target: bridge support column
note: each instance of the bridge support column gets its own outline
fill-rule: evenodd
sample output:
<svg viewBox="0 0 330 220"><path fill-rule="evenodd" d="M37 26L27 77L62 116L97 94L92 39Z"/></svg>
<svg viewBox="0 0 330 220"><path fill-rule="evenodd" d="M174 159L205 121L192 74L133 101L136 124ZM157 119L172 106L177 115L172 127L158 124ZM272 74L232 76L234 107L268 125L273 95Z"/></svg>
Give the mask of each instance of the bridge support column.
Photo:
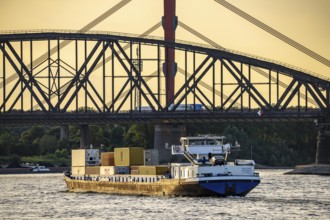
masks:
<svg viewBox="0 0 330 220"><path fill-rule="evenodd" d="M69 134L69 126L67 125L63 125L61 126L60 127L60 140L68 140Z"/></svg>
<svg viewBox="0 0 330 220"><path fill-rule="evenodd" d="M318 139L317 143L316 160L316 164L330 164L330 132L329 127L325 126L324 128L320 128L318 132L318 136L317 139Z"/></svg>
<svg viewBox="0 0 330 220"><path fill-rule="evenodd" d="M174 145L179 145L180 143L180 137L185 136L186 136L186 126L184 125L161 124L160 124L155 125L154 142L154 149L158 149L159 162L162 163L167 163L171 161L171 146Z"/></svg>
<svg viewBox="0 0 330 220"><path fill-rule="evenodd" d="M177 70L177 64L175 61L175 49L166 47L165 50L165 62L163 65L163 71L166 77L166 105L169 106L173 102L175 87L175 81L174 81ZM168 41L175 42L175 32L178 22L178 18L176 15L176 0L164 0L164 15L162 19L162 23L164 30L164 37L165 41Z"/></svg>
<svg viewBox="0 0 330 220"><path fill-rule="evenodd" d="M90 144L89 129L89 125L81 125L80 128L80 149L84 149L89 148Z"/></svg>

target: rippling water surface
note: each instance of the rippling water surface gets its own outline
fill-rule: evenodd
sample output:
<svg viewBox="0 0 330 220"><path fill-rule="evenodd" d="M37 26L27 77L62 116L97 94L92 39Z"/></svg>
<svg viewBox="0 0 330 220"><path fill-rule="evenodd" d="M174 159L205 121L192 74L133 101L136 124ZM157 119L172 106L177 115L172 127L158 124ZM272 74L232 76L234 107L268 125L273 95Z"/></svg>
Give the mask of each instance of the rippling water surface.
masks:
<svg viewBox="0 0 330 220"><path fill-rule="evenodd" d="M262 179L260 185L244 198L237 197L221 198L213 197L209 198L169 197L119 196L105 194L87 193L68 193L61 174L4 175L0 175L0 219L127 219L244 219L330 219L330 176L282 175L286 170L259 170Z"/></svg>

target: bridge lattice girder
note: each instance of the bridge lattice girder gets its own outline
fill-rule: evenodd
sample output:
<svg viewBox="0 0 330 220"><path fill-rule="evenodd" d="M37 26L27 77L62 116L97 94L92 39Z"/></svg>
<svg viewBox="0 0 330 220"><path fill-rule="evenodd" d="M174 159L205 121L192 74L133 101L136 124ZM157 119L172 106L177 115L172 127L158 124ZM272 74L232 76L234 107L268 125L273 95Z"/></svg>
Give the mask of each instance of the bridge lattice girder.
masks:
<svg viewBox="0 0 330 220"><path fill-rule="evenodd" d="M207 46L183 42L167 42L157 38L149 38L127 35L115 35L107 33L50 33L29 33L0 35L0 97L0 124L9 124L24 123L31 124L47 120L51 123L63 123L140 122L183 122L197 120L202 121L267 119L271 120L286 119L310 119L328 115L330 107L330 81L318 76L274 62L225 50L215 49ZM175 48L178 65L178 73L176 77L176 90L171 104L166 104L165 80L162 68L164 47ZM61 48L61 40L72 41L71 47ZM262 117L256 114L259 110L263 110ZM13 117L18 114L20 119ZM198 106L204 106L202 111Z"/></svg>

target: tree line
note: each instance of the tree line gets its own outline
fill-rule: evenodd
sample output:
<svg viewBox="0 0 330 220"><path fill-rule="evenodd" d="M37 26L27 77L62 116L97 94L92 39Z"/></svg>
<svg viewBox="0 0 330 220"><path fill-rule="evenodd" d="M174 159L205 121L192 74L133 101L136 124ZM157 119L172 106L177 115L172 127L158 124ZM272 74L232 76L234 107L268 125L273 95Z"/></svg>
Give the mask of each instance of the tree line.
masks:
<svg viewBox="0 0 330 220"><path fill-rule="evenodd" d="M308 122L238 122L236 123L196 123L186 124L187 130L187 135L206 134L214 134L226 136L228 141L232 143L236 141L240 144L239 150L231 154L232 158L237 157L237 158L248 159L252 157L258 164L273 166L293 166L299 164L315 163L316 141L317 131L313 123ZM71 149L79 148L80 136L80 127L73 125L69 127L69 136L67 140L60 140L60 128L59 126L5 127L0 128L0 156L18 155L20 157L26 156L47 155L59 155L70 154ZM116 147L123 147L138 146L146 148L153 148L154 134L154 125L150 124L134 124L130 125L90 125L90 143L96 148L107 151L111 151Z"/></svg>

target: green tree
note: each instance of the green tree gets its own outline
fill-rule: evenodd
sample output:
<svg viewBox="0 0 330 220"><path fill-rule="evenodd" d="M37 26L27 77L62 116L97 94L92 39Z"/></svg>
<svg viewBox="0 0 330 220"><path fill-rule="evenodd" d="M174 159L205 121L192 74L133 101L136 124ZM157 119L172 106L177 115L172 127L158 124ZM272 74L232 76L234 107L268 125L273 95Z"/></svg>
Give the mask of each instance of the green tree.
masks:
<svg viewBox="0 0 330 220"><path fill-rule="evenodd" d="M152 148L153 144L153 142L154 126L147 124L135 124L131 125L124 137L124 142L125 146L129 146L130 147L132 146L137 147Z"/></svg>
<svg viewBox="0 0 330 220"><path fill-rule="evenodd" d="M45 129L44 127L34 126L29 129L25 131L21 134L20 142L24 143L25 144L29 144L34 143L32 142L38 138L41 138L45 133Z"/></svg>
<svg viewBox="0 0 330 220"><path fill-rule="evenodd" d="M44 135L43 135L39 142L39 147L41 155L42 154L50 153L54 153L57 148L57 138L53 136L46 134Z"/></svg>
<svg viewBox="0 0 330 220"><path fill-rule="evenodd" d="M17 142L15 136L13 135L8 131L2 131L4 132L0 134L0 155L3 156L11 154L11 151L16 142Z"/></svg>

